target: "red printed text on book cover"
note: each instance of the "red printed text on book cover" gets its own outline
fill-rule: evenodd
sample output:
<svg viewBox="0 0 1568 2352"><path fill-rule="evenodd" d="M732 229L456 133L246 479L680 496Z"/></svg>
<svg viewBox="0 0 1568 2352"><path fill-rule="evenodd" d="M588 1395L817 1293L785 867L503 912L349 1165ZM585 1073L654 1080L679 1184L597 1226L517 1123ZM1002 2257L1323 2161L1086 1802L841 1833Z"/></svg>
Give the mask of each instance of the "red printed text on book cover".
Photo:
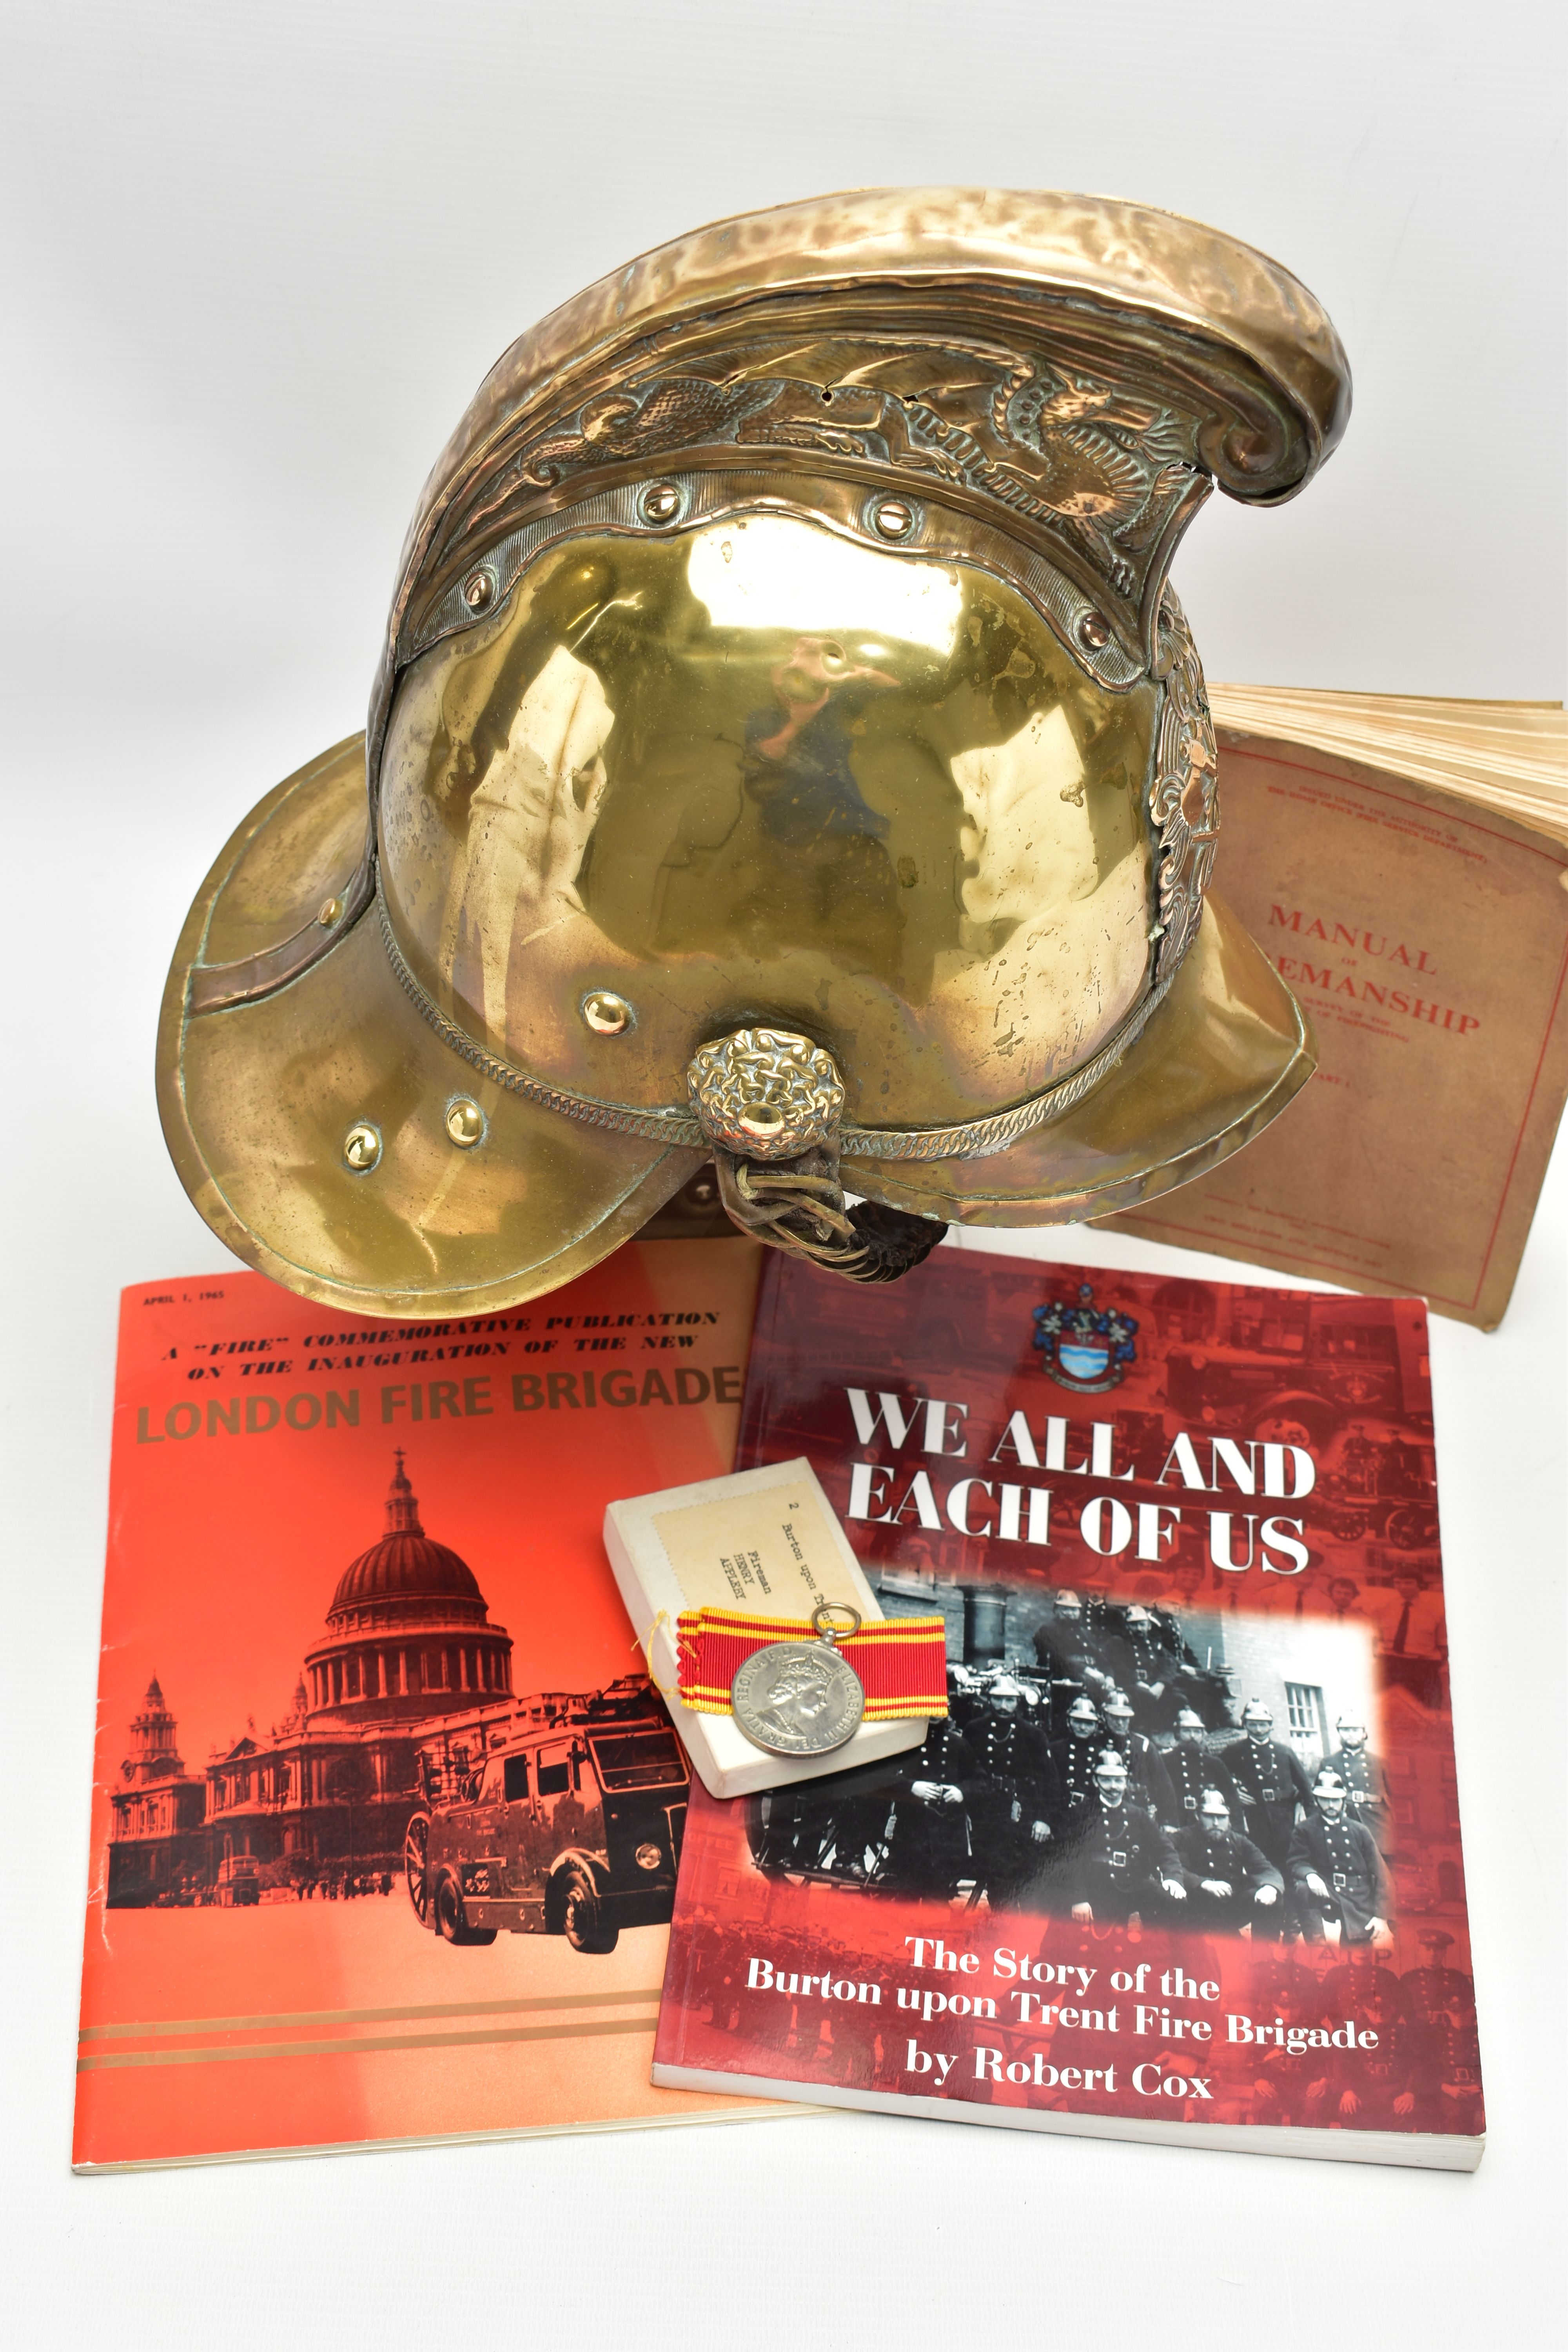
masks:
<svg viewBox="0 0 1568 2352"><path fill-rule="evenodd" d="M943 1249L897 1286L857 1291L806 1266L770 1262L763 1274L737 1466L808 1456L889 1613L946 1613L950 1716L907 1758L725 1806L694 1792L656 2053L656 2081L811 2085L806 2096L1005 2123L1203 2138L1212 2126L1276 2146L1429 2163L1473 2163L1483 2124L1449 1711L1425 1310L1420 1302L1302 1293L1060 1266Z"/></svg>
<svg viewBox="0 0 1568 2352"><path fill-rule="evenodd" d="M649 2087L649 2055L686 1798L686 1768L633 1638L600 1543L608 1500L730 1470L745 1362L758 1254L742 1241L637 1244L531 1307L464 1323L376 1324L339 1316L247 1273L135 1287L122 1298L75 2146L79 2166L130 2164L383 2141L691 2119L717 2104Z"/></svg>

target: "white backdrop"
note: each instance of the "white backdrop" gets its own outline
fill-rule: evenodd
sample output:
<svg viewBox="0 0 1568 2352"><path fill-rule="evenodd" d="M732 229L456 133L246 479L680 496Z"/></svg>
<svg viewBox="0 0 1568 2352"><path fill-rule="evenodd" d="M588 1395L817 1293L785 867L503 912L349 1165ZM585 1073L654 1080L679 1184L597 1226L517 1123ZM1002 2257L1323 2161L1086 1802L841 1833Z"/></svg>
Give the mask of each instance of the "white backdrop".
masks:
<svg viewBox="0 0 1568 2352"><path fill-rule="evenodd" d="M854 184L940 181L1094 188L1195 214L1275 253L1324 299L1352 356L1357 408L1345 446L1305 499L1272 515L1210 505L1177 573L1212 677L1531 698L1562 694L1563 33L1545 0L1244 9L1219 0L1101 7L625 0L545 11L523 0L4 0L0 18L5 264L5 780L13 950L7 1029L5 1724L10 1818L3 2045L12 2088L0 2164L22 2343L142 2347L534 2340L935 2345L971 2328L994 2342L1223 2347L1367 2338L1426 2347L1547 2342L1561 2238L1562 1486L1568 1170L1559 1157L1504 1330L1434 1327L1456 1702L1492 2144L1473 2181L849 2118L78 2180L67 2169L114 1316L121 1284L219 1264L164 1159L151 1097L152 1033L165 961L186 903L227 831L264 788L360 723L395 553L419 482L481 373L516 331L635 251L712 216ZM1126 1239L1065 1234L1056 1255L1233 1273Z"/></svg>

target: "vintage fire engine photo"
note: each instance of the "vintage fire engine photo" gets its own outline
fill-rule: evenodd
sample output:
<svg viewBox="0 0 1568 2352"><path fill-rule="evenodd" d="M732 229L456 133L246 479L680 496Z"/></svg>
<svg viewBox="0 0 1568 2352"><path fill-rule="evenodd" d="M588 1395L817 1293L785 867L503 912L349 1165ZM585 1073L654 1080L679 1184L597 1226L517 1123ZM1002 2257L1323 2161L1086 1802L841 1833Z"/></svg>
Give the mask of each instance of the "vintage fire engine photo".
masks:
<svg viewBox="0 0 1568 2352"><path fill-rule="evenodd" d="M513 1695L514 1638L493 1620L474 1572L456 1551L426 1532L402 1449L395 1450L382 1536L345 1568L332 1591L322 1635L306 1654L290 1706L265 1734L255 1726L194 1771L184 1761L172 1700L153 1675L111 1800L108 1899L110 1907L173 1907L344 1901L406 1890L405 1920L455 1946L487 1946L500 1930L561 1936L579 1954L610 1953L623 1927L667 1924L670 1916L689 1775L665 1707L646 1675L629 1675L595 1692Z"/></svg>

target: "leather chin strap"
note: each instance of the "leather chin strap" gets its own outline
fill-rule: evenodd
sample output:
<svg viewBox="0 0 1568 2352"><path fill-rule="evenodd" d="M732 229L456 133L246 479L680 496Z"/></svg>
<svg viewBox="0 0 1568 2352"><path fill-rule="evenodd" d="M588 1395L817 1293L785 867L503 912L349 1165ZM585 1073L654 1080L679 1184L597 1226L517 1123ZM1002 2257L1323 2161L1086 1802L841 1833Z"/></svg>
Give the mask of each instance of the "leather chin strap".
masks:
<svg viewBox="0 0 1568 2352"><path fill-rule="evenodd" d="M792 1255L861 1284L894 1280L922 1260L944 1235L946 1224L868 1202L848 1208L839 1173L845 1086L831 1054L799 1033L761 1025L736 1030L699 1048L687 1071L689 1098L713 1155L722 1204L737 1228Z"/></svg>
<svg viewBox="0 0 1568 2352"><path fill-rule="evenodd" d="M942 1241L946 1224L867 1201L848 1209L838 1173L838 1153L831 1145L814 1148L784 1163L751 1160L715 1144L714 1160L722 1205L738 1229L788 1254L860 1284L894 1281L923 1260Z"/></svg>

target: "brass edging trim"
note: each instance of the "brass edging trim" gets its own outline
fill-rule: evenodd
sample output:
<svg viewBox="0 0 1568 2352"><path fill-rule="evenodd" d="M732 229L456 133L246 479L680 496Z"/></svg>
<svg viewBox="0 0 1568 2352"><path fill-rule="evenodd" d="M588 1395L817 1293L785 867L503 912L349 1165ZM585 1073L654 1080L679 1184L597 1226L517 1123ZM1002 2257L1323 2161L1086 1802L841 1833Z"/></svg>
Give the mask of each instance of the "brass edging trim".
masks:
<svg viewBox="0 0 1568 2352"><path fill-rule="evenodd" d="M399 675L439 642L494 620L521 577L541 554L587 535L661 541L756 516L784 516L822 528L850 544L886 555L889 545L870 528L866 510L889 490L886 470L870 467L792 473L760 466L756 448L704 452L701 463L679 465L658 478L679 499L668 519L653 523L642 508L647 468L624 468L627 478L552 505L504 530L468 555L462 573L400 638L395 659ZM1079 626L1106 602L1106 589L1068 549L1042 554L1007 533L990 509L972 516L948 483L900 484L916 517L912 533L897 543L899 556L940 566L962 562L1007 585L1028 604L1081 672L1109 692L1125 694L1144 680L1152 659L1152 620L1138 617L1139 653L1112 635L1102 646L1089 645ZM1166 531L1169 545L1144 604L1154 613L1180 531L1212 489L1210 477L1197 474ZM477 611L465 599L464 585L477 569L488 575L491 593Z"/></svg>
<svg viewBox="0 0 1568 2352"><path fill-rule="evenodd" d="M1170 990L1181 958L1145 992L1099 1052L1071 1075L1016 1106L991 1117L932 1129L882 1129L844 1126L838 1146L846 1158L925 1160L993 1156L1069 1110L1091 1090L1136 1040ZM670 1106L647 1109L574 1094L521 1068L479 1044L443 1012L410 969L396 939L378 878L376 900L384 941L394 972L413 1007L443 1042L489 1081L529 1101L595 1127L690 1149L709 1150L710 1141L700 1120Z"/></svg>
<svg viewBox="0 0 1568 2352"><path fill-rule="evenodd" d="M272 994L308 970L337 943L368 908L374 889L374 861L365 856L345 891L339 914L329 927L315 919L279 946L249 959L225 965L195 965L190 972L186 1007L193 1017Z"/></svg>

